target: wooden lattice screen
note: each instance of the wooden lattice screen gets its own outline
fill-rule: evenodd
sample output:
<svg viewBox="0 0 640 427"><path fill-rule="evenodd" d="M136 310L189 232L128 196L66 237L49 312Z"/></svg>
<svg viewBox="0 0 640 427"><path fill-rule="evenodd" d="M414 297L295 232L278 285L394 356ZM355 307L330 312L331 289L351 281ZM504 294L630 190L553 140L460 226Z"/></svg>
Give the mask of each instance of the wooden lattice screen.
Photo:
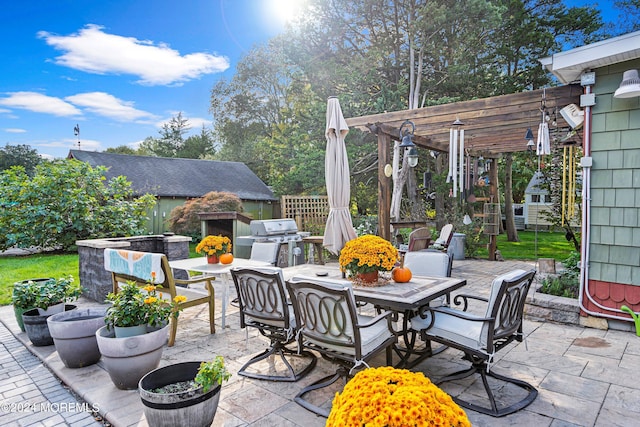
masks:
<svg viewBox="0 0 640 427"><path fill-rule="evenodd" d="M281 216L284 218L291 218L295 219L299 230L312 233L310 235L323 235L325 226L329 212L328 196L281 196Z"/></svg>

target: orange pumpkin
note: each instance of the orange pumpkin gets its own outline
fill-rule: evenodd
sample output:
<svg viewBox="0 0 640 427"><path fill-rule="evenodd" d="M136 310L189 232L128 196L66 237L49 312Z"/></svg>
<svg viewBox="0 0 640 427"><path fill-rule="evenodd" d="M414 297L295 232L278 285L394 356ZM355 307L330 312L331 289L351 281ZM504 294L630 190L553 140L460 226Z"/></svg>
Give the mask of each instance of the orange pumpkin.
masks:
<svg viewBox="0 0 640 427"><path fill-rule="evenodd" d="M234 258L232 254L230 253L227 253L220 255L219 258L220 263L225 264L230 264L232 263Z"/></svg>
<svg viewBox="0 0 640 427"><path fill-rule="evenodd" d="M392 271L392 277L395 282L400 283L405 283L410 281L412 277L412 273L410 269L406 267L401 266L399 267L395 267Z"/></svg>

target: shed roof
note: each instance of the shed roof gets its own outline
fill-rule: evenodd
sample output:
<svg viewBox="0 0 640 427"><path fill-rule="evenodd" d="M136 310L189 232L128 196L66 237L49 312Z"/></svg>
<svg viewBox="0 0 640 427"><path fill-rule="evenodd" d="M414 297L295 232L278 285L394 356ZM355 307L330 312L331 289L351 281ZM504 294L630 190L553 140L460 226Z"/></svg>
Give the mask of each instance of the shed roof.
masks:
<svg viewBox="0 0 640 427"><path fill-rule="evenodd" d="M107 166L106 178L124 175L132 184L132 188L136 194L150 193L162 197L179 197L183 198L200 197L211 191L221 191L233 193L243 200L271 201L276 200L271 190L244 163L206 160L141 156L74 150L70 150L68 157L89 163L92 167L99 166Z"/></svg>
<svg viewBox="0 0 640 427"><path fill-rule="evenodd" d="M549 192L543 187L544 179L544 174L540 171L536 171L528 184L524 194L546 194Z"/></svg>
<svg viewBox="0 0 640 427"><path fill-rule="evenodd" d="M566 85L562 86L440 105L416 109L376 114L346 119L348 126L377 134L381 132L386 133L394 139L399 139L399 130L405 120L411 120L415 125L414 143L420 147L443 152L448 152L451 125L458 118L464 123L465 135L465 145L472 153L489 156L507 152L527 151L527 142L524 138L527 128L531 128L536 138L538 126L541 120L541 107L543 102L548 111L559 110L569 104L578 104L583 90L580 85ZM559 127L568 130L568 125L558 111L557 122ZM566 140L581 142L579 138Z"/></svg>

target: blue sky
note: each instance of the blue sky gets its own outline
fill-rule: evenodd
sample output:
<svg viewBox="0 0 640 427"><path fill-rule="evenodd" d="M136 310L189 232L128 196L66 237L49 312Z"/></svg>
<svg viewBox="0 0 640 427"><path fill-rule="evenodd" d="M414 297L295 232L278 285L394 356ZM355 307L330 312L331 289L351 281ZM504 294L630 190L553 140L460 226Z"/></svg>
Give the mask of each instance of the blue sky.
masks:
<svg viewBox="0 0 640 427"><path fill-rule="evenodd" d="M182 2L163 0L26 0L5 2L1 16L0 43L0 147L10 144L27 144L46 157L65 157L70 149L78 147L74 126L79 125L80 149L98 151L122 145L134 146L149 136L158 137L160 126L179 112L188 119L194 134L204 125L211 128L212 118L208 111L210 90L221 77L231 77L239 59L256 43L263 42L284 30L287 14L294 11L297 0L189 0ZM567 0L569 5L584 4L586 0ZM613 0L599 2L606 11Z"/></svg>
<svg viewBox="0 0 640 427"><path fill-rule="evenodd" d="M239 59L256 43L265 41L283 30L290 0L190 0L183 2L160 0L28 0L4 2L0 28L2 66L0 70L0 144L27 144L46 157L66 157L70 148L77 148L78 139L74 134L74 126L79 125L80 148L94 151L122 145L134 145L149 136L157 137L162 123L180 112L189 120L193 133L198 133L203 124L210 128L212 118L208 111L210 89L223 76L230 78Z"/></svg>

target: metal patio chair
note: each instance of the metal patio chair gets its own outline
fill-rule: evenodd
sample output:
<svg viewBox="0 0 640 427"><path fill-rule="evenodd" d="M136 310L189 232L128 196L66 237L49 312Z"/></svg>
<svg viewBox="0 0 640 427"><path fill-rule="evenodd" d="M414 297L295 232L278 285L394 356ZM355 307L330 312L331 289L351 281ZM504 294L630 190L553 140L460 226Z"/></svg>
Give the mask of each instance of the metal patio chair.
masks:
<svg viewBox="0 0 640 427"><path fill-rule="evenodd" d="M489 406L470 402L459 397L452 397L459 405L478 412L496 417L500 417L519 411L533 402L537 395L537 390L531 385L524 381L498 374L491 367L495 354L513 341L523 341L523 314L526 297L536 272L534 271L515 270L493 280L489 299L465 294L455 295L454 305L462 305L462 310L445 307L430 308L420 315L411 319L411 327L420 331L423 339L437 342L464 352L464 358L472 363L470 368L451 374L435 382L436 385L468 377L476 373L480 374L484 388L490 402ZM526 391L526 395L517 402L499 407L492 389L486 378L491 377L500 381L512 384ZM482 316L477 316L466 312L469 298L487 302L486 313Z"/></svg>
<svg viewBox="0 0 640 427"><path fill-rule="evenodd" d="M294 308L297 323L299 327L299 342L302 347L317 351L327 360L338 365L336 372L317 381L301 390L294 399L300 405L318 415L328 417L330 411L312 403L303 397L309 393L329 386L342 378L346 381L358 367L367 366L369 361L382 350L386 350L387 364L390 365L392 356L391 347L397 339L391 327L391 311L385 311L374 317L357 314L356 303L351 286L345 282L301 277L295 277L286 283Z"/></svg>
<svg viewBox="0 0 640 427"><path fill-rule="evenodd" d="M264 380L293 382L298 380L308 373L315 365L317 361L315 356L307 351L298 352L285 346L295 341L296 321L291 305L287 303L285 287L281 269L277 267L263 267L254 269L246 268L233 268L231 272L238 296L238 304L240 311L240 322L241 328L253 327L270 340L270 347L263 352L254 356L239 370L238 374L246 377ZM287 375L276 375L262 374L247 370L252 365L277 354L287 369ZM309 360L296 371L288 359L290 357Z"/></svg>

